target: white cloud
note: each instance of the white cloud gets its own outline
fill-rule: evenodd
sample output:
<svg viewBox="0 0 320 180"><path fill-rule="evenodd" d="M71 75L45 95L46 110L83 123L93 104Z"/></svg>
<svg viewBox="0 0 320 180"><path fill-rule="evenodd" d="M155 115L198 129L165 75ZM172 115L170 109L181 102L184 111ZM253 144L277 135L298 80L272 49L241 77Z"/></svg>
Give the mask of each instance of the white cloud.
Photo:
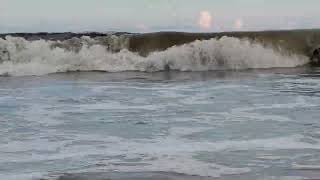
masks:
<svg viewBox="0 0 320 180"><path fill-rule="evenodd" d="M234 28L237 30L241 30L243 27L244 23L242 19L240 18L239 18L235 20L234 24Z"/></svg>
<svg viewBox="0 0 320 180"><path fill-rule="evenodd" d="M199 15L199 19L198 22L201 29L205 30L209 30L211 28L212 24L212 16L210 12L205 10L203 11L201 11Z"/></svg>

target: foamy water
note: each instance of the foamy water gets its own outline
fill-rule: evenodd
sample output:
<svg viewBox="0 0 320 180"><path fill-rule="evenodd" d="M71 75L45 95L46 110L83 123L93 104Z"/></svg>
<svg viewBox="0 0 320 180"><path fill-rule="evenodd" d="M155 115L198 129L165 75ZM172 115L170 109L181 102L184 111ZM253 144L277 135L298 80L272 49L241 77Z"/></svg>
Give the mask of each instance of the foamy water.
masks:
<svg viewBox="0 0 320 180"><path fill-rule="evenodd" d="M112 72L131 71L154 72L166 70L191 71L226 70L235 70L259 68L288 67L295 67L307 64L309 62L309 58L303 55L277 51L272 48L244 39L241 40L233 37L223 37L220 39L216 39L197 41L179 46L172 47L164 51L154 52L145 57L140 56L136 53L127 50L128 39L115 37L100 41L86 37L61 42L44 40L30 41L20 38L7 36L6 39L0 39L0 75L20 76L33 75L42 75L60 72L87 71L101 71ZM112 40L112 42L105 44Z"/></svg>
<svg viewBox="0 0 320 180"><path fill-rule="evenodd" d="M318 90L320 83L317 79L320 71L307 69L288 70L283 69L278 71L238 72L225 71L217 72L195 72L125 73L75 73L28 77L0 77L0 131L2 135L0 139L0 179L35 179L67 172L147 172L155 171L171 172L225 179L235 176L245 179L270 179L275 178L290 179L302 177L311 178L311 174L287 172L319 167L319 120L320 95Z"/></svg>

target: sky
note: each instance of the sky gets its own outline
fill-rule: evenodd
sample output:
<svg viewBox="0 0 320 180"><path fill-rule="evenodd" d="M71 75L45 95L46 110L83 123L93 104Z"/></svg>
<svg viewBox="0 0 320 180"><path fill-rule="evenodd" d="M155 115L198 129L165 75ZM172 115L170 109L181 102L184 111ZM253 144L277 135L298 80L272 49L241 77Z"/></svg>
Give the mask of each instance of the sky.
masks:
<svg viewBox="0 0 320 180"><path fill-rule="evenodd" d="M259 30L282 29L299 29L320 28L320 0L0 0L0 33L13 32L62 32L71 31L75 32L92 31L106 32L111 31L143 32L164 31L212 32L231 31L244 31Z"/></svg>

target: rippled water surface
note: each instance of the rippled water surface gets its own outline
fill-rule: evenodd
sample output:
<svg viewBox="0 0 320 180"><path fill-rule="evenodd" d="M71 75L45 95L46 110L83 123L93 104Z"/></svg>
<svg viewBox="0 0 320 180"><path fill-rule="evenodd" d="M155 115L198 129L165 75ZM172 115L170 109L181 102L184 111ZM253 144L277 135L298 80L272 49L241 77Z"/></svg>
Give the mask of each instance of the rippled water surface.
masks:
<svg viewBox="0 0 320 180"><path fill-rule="evenodd" d="M172 172L225 179L292 179L320 177L320 133L320 69L301 68L234 72L230 71L210 72L108 73L93 72L89 73L71 73L57 74L35 77L0 77L0 179L34 179L66 172L150 172L155 171Z"/></svg>

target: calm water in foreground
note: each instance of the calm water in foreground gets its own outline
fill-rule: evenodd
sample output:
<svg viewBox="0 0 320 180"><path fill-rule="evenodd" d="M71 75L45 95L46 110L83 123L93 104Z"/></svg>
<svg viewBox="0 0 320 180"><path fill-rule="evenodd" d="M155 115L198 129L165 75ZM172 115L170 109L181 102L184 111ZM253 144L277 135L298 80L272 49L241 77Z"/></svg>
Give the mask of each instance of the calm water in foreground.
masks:
<svg viewBox="0 0 320 180"><path fill-rule="evenodd" d="M56 175L60 173L103 172L172 172L223 179L289 179L320 178L320 69L300 68L298 69L281 69L234 72L230 71L209 72L111 73L90 72L86 73L69 73L27 77L0 77L0 180L26 180Z"/></svg>

